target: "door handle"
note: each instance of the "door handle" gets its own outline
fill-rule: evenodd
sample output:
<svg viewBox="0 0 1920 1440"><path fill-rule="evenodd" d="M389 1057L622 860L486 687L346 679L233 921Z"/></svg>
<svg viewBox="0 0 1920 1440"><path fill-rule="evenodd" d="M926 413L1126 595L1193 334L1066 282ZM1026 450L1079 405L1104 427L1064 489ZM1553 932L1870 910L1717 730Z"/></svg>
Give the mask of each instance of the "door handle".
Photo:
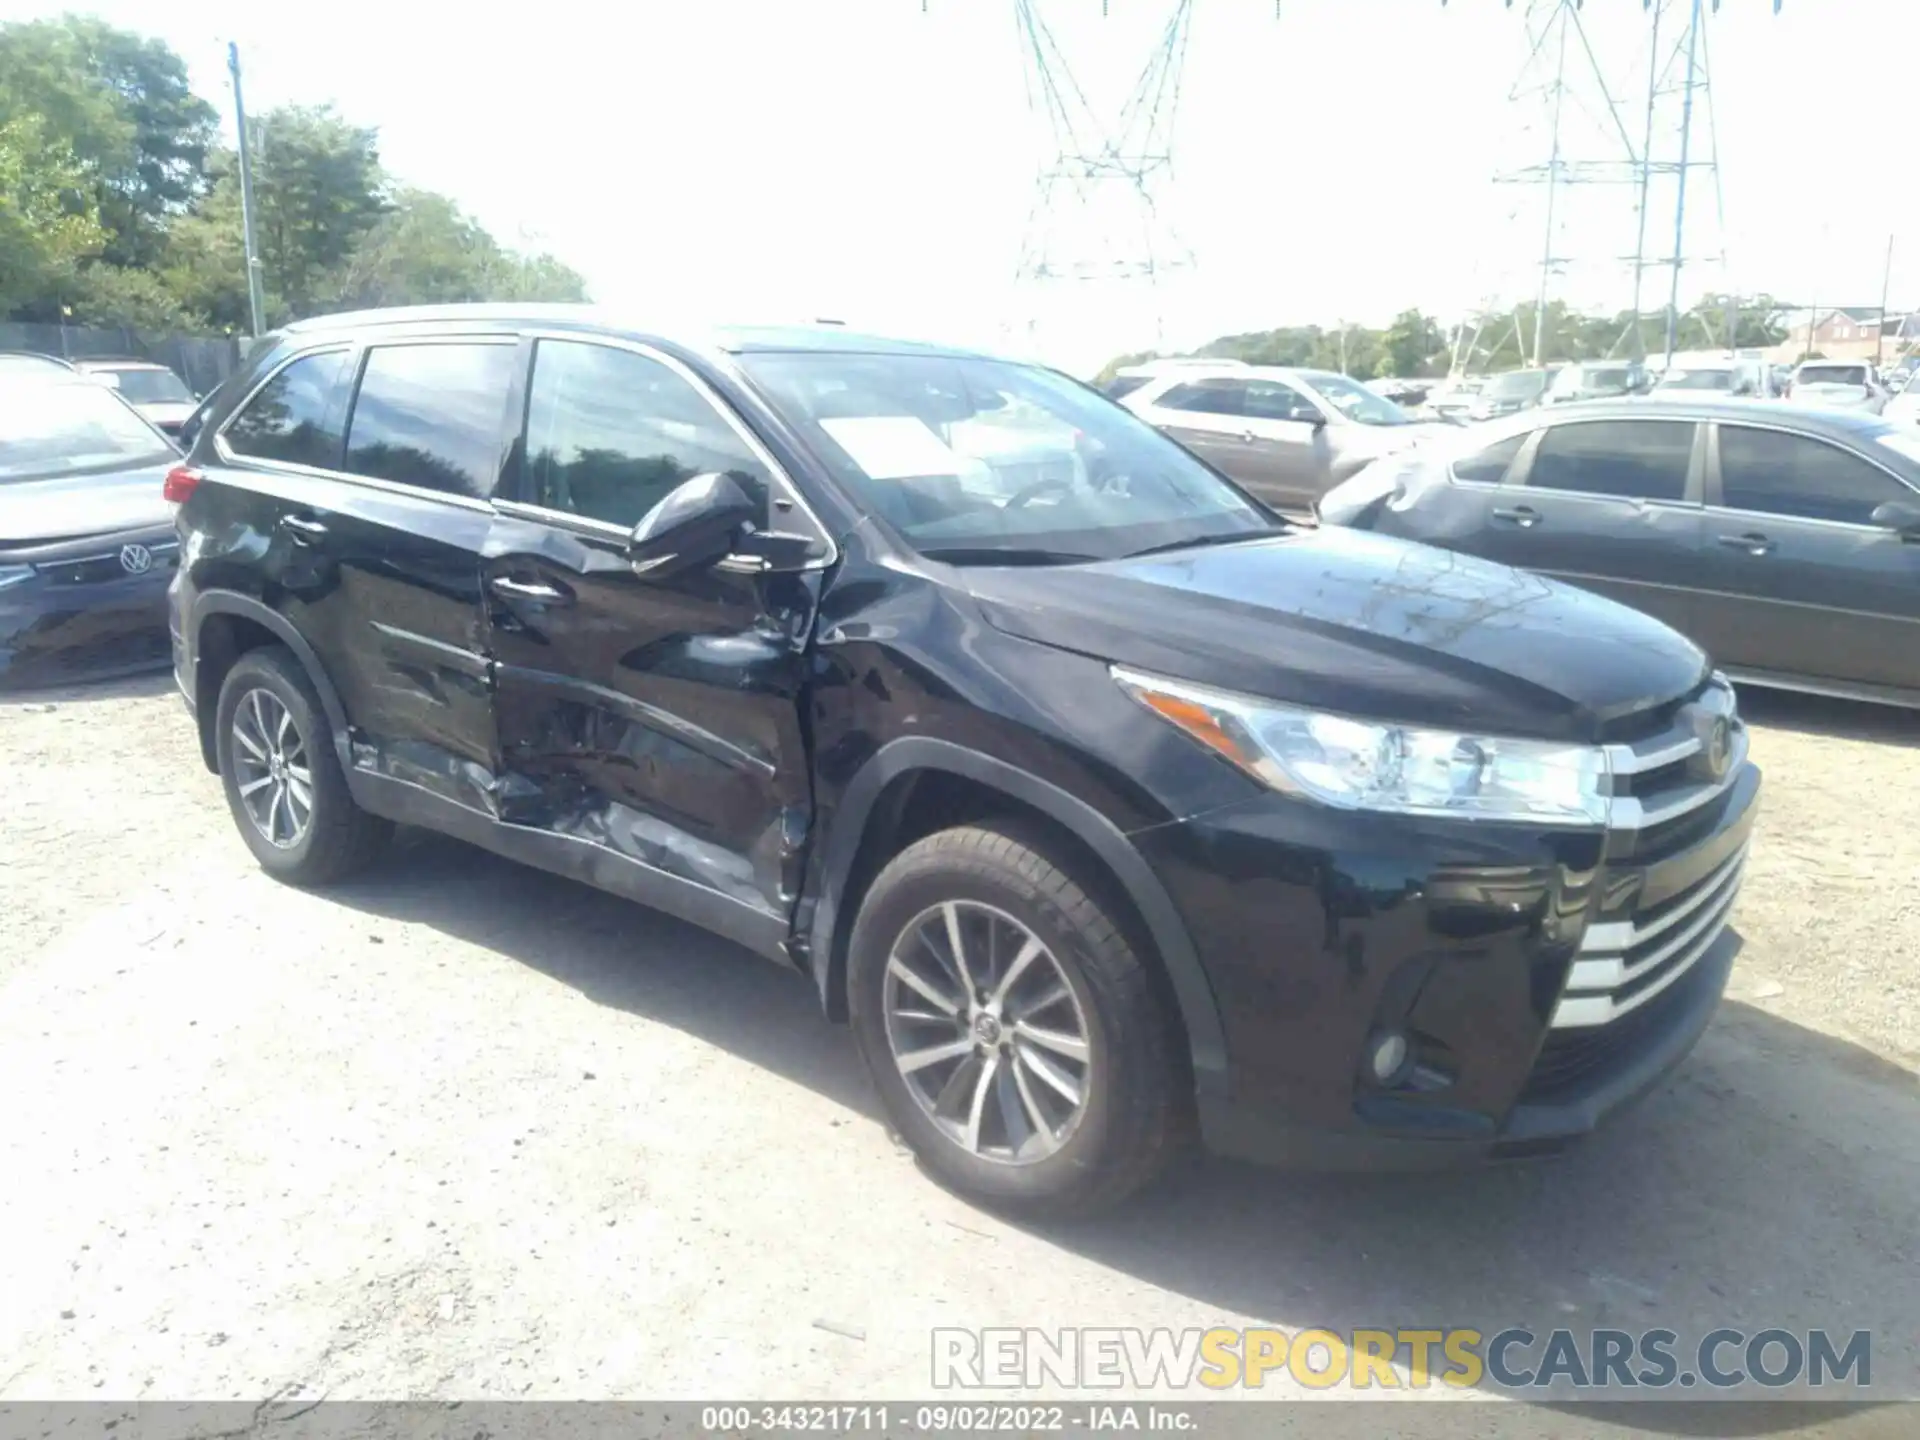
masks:
<svg viewBox="0 0 1920 1440"><path fill-rule="evenodd" d="M1756 532L1748 532L1743 534L1717 536L1718 543L1727 547L1742 550L1754 556L1764 556L1774 548L1774 542L1766 535Z"/></svg>
<svg viewBox="0 0 1920 1440"><path fill-rule="evenodd" d="M1494 519L1512 522L1522 528L1530 528L1538 523L1541 517L1539 513L1530 507L1523 505L1509 508L1495 508L1491 513Z"/></svg>
<svg viewBox="0 0 1920 1440"><path fill-rule="evenodd" d="M282 517L280 524L298 543L312 543L325 538L328 533L327 526L318 521L298 516L291 515Z"/></svg>
<svg viewBox="0 0 1920 1440"><path fill-rule="evenodd" d="M1257 442L1258 438L1255 433L1250 430L1246 430L1241 433L1240 438L1243 442L1251 444Z"/></svg>
<svg viewBox="0 0 1920 1440"><path fill-rule="evenodd" d="M501 575L490 580L489 585L493 592L503 597L549 605L564 605L572 603L573 596L570 591L541 582L518 581Z"/></svg>

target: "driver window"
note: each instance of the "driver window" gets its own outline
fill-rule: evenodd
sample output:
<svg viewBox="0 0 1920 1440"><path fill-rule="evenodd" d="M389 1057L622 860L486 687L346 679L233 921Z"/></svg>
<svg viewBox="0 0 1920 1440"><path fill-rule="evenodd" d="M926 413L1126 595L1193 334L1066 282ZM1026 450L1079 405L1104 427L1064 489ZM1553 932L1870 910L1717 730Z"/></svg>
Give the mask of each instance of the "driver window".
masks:
<svg viewBox="0 0 1920 1440"><path fill-rule="evenodd" d="M630 529L678 485L700 473L719 472L730 475L761 504L763 527L769 479L765 468L729 422L687 381L664 363L634 352L584 342L540 340L536 348L530 389L522 498L542 507Z"/></svg>
<svg viewBox="0 0 1920 1440"><path fill-rule="evenodd" d="M1244 414L1251 417L1287 421L1311 421L1319 418L1319 410L1306 397L1287 385L1272 381L1252 381L1247 383Z"/></svg>

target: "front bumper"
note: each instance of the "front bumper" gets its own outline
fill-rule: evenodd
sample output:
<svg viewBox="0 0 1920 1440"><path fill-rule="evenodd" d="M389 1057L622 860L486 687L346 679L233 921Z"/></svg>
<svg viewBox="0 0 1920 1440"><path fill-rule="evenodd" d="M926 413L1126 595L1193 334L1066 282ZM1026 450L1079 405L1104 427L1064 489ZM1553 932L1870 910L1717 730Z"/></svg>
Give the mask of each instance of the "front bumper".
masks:
<svg viewBox="0 0 1920 1440"><path fill-rule="evenodd" d="M1336 812L1266 796L1133 837L1181 910L1215 994L1229 1058L1226 1092L1199 1096L1203 1136L1213 1151L1264 1162L1334 1169L1430 1168L1551 1151L1587 1133L1646 1094L1690 1052L1718 1005L1741 940L1724 926L1757 810L1760 772L1743 762L1714 801L1684 818L1639 833L1531 831L1521 826L1453 825ZM1378 1083L1367 1065L1375 1040L1388 1033L1408 1039L1411 1061L1389 1084ZM1623 977L1602 1024L1581 987L1614 972Z"/></svg>
<svg viewBox="0 0 1920 1440"><path fill-rule="evenodd" d="M0 689L39 688L162 670L169 664L167 589L176 564L177 543L171 531L9 551L0 558L0 564L33 564L34 575L0 589ZM120 558L123 548L138 544L149 558L148 568L135 573Z"/></svg>

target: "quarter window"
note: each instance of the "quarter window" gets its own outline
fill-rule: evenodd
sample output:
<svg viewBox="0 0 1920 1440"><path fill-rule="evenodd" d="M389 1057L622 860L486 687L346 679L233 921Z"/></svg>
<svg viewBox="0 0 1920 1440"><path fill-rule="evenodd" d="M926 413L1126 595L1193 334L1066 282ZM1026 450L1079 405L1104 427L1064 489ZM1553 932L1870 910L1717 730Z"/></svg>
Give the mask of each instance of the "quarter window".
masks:
<svg viewBox="0 0 1920 1440"><path fill-rule="evenodd" d="M254 395L222 432L227 445L236 455L331 469L339 465L341 436L337 423L329 424L336 390L348 353L343 350L303 356L282 369Z"/></svg>
<svg viewBox="0 0 1920 1440"><path fill-rule="evenodd" d="M511 344L452 343L379 346L370 349L348 429L346 467L354 473L437 491L484 499L492 494L497 478L502 424L516 353Z"/></svg>
<svg viewBox="0 0 1920 1440"><path fill-rule="evenodd" d="M1695 427L1689 422L1577 422L1546 428L1534 455L1526 483L1532 487L1640 500L1675 501L1684 500Z"/></svg>
<svg viewBox="0 0 1920 1440"><path fill-rule="evenodd" d="M693 385L664 363L634 352L586 343L542 340L536 350L530 395L526 457L526 498L541 506L630 529L680 483L705 472L727 473L765 505L767 471L735 429Z"/></svg>
<svg viewBox="0 0 1920 1440"><path fill-rule="evenodd" d="M1730 508L1775 515L1869 525L1874 508L1889 501L1914 501L1916 494L1887 473L1835 445L1809 437L1722 424L1718 437L1723 504Z"/></svg>
<svg viewBox="0 0 1920 1440"><path fill-rule="evenodd" d="M1488 484L1500 484L1528 436L1526 431L1508 437L1454 462L1453 471L1456 478L1463 481Z"/></svg>
<svg viewBox="0 0 1920 1440"><path fill-rule="evenodd" d="M1237 415L1243 414L1246 382L1233 380L1206 380L1177 384L1156 402L1159 408L1210 414Z"/></svg>

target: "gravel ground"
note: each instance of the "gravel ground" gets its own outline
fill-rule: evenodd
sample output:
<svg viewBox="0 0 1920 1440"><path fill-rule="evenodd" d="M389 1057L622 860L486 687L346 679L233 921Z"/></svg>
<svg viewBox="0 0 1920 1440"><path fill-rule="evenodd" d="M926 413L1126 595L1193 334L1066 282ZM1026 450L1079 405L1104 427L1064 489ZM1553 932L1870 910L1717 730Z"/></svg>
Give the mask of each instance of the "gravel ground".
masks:
<svg viewBox="0 0 1920 1440"><path fill-rule="evenodd" d="M806 983L671 919L434 837L411 837L373 876L321 897L281 887L255 871L163 680L0 705L0 1095L0 1399L755 1396L836 1398L925 1395L933 1326L1486 1324L1873 1328L1876 1390L1920 1394L1920 984L1913 965L1920 924L1920 717L1789 697L1748 697L1769 790L1737 922L1748 943L1729 1002L1691 1061L1650 1104L1561 1161L1421 1179L1292 1177L1209 1164L1100 1224L1059 1230L1015 1228L934 1188L885 1134L845 1035L819 1018Z"/></svg>

